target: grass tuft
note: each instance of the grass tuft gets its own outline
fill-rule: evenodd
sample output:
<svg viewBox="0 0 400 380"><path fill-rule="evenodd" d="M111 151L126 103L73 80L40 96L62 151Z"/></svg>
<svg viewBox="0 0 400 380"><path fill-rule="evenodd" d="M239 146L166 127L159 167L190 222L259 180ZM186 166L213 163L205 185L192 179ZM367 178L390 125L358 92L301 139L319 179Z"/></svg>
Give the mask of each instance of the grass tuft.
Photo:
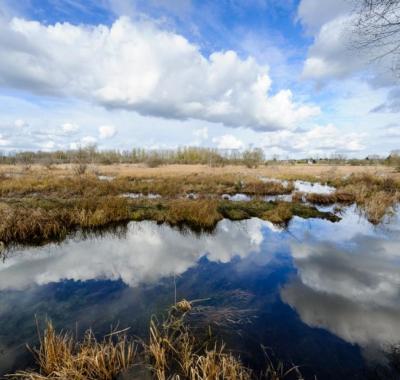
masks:
<svg viewBox="0 0 400 380"><path fill-rule="evenodd" d="M53 324L48 321L43 335L40 339L40 345L38 349L32 349L39 371L20 371L7 377L14 379L25 379L29 380L52 379L109 380L115 379L117 375L131 367L135 363L137 352L135 344L130 341L124 333L118 332L112 333L105 337L102 341L98 341L90 329L85 334L82 342L76 342L72 336L68 333L56 333Z"/></svg>
<svg viewBox="0 0 400 380"><path fill-rule="evenodd" d="M0 203L0 241L7 245L13 243L41 244L50 241L56 241L65 238L67 234L79 228L94 228L103 227L110 224L126 221L130 218L130 213L126 199L115 197L101 197L103 198L81 199L59 202L45 202L30 199L9 204L4 203Z"/></svg>
<svg viewBox="0 0 400 380"><path fill-rule="evenodd" d="M273 223L278 224L286 224L289 222L293 215L291 204L287 203L279 203L274 209L267 211L262 215L262 219L267 220Z"/></svg>
<svg viewBox="0 0 400 380"><path fill-rule="evenodd" d="M165 221L173 225L177 225L181 224L189 226L209 229L215 227L216 223L222 218L217 209L219 201L210 199L195 200L197 201L180 200L172 201L168 206L168 211L165 216Z"/></svg>

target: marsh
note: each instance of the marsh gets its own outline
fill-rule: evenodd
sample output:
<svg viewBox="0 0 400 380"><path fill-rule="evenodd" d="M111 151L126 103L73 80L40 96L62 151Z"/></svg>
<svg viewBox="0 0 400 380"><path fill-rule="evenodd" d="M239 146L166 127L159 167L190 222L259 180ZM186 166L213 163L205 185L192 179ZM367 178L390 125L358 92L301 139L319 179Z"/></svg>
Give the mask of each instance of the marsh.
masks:
<svg viewBox="0 0 400 380"><path fill-rule="evenodd" d="M0 379L12 380L363 380L400 379L400 43L400 0L4 0L0 0Z"/></svg>
<svg viewBox="0 0 400 380"><path fill-rule="evenodd" d="M111 325L118 324L119 329L130 327L129 334L147 338L149 318L164 311L177 299L200 300L196 307L198 324L209 327L246 365L256 371L261 369L266 361L261 346L268 347L279 360L298 365L306 378L316 375L318 379L360 379L372 374L387 378L399 376L391 365L390 350L400 342L400 267L398 255L400 244L400 219L397 214L376 227L357 213L353 205L341 210L340 222L294 217L286 228L255 218L243 221L221 220L212 233L197 233L147 221L130 223L117 231L86 236L78 233L59 244L49 244L42 247L13 249L6 254L0 268L0 338L1 344L0 367L3 374L34 365L24 343L37 344L36 319L41 323L50 318L57 328L81 333L90 326L100 336L107 333Z"/></svg>

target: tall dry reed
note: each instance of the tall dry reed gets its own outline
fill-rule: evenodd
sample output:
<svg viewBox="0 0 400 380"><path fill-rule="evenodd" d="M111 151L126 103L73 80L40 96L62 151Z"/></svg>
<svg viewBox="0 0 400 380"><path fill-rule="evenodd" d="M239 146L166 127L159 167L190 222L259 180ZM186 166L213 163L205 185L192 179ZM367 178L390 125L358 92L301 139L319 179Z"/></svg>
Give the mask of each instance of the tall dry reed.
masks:
<svg viewBox="0 0 400 380"><path fill-rule="evenodd" d="M40 345L38 349L32 349L39 371L20 371L7 377L14 379L40 380L44 379L65 380L69 379L84 380L111 380L116 379L117 375L131 367L135 362L137 354L137 350L135 344L131 342L123 332L114 332L105 337L102 341L98 341L90 329L86 332L82 341L77 343L70 333L56 332L52 323L48 321L43 336L40 337Z"/></svg>
<svg viewBox="0 0 400 380"><path fill-rule="evenodd" d="M188 301L182 300L170 308L165 318L159 322L155 317L150 321L149 336L148 344L142 341L135 343L128 339L125 331L113 332L100 341L96 339L92 331L88 330L80 343L71 334L63 332L57 333L52 323L48 321L43 335L39 335L40 347L31 350L35 358L38 369L21 371L6 376L11 379L40 380L113 380L123 374L126 380L136 367L138 373L143 373L145 368L150 369L151 377L156 380L178 379L185 380L280 380L289 375L297 375L290 378L303 379L297 367L293 366L288 368L281 363L276 364L266 355L267 361L265 370L259 375L244 366L240 359L227 350L224 344L218 344L209 334L205 339L194 335L187 321L187 317L192 311L193 305Z"/></svg>

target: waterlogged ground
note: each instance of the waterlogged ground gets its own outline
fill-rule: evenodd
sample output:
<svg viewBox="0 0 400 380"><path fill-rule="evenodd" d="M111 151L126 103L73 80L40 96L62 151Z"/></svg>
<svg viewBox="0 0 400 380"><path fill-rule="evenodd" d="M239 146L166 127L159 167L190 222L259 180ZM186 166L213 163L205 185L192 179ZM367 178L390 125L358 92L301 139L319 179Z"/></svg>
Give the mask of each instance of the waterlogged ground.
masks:
<svg viewBox="0 0 400 380"><path fill-rule="evenodd" d="M396 216L378 226L373 226L350 207L344 211L341 221L336 223L318 219L304 220L295 216L287 229L281 229L268 222L255 219L239 222L221 221L213 234L196 234L149 222L130 223L127 228L100 236L77 236L61 244L10 252L0 265L0 375L31 365L31 357L25 348L25 342L36 342L35 317L40 323L46 318L52 319L58 327L80 332L90 326L101 335L117 324L119 328L131 327L129 334L146 337L150 315L160 313L175 300L175 290L179 299L197 300L194 318L198 327L211 325L212 332L222 338L247 364L256 369L264 367L265 357L261 345L266 346L269 355L300 366L305 378L332 379L399 378L389 360L392 346L400 343L400 218Z"/></svg>

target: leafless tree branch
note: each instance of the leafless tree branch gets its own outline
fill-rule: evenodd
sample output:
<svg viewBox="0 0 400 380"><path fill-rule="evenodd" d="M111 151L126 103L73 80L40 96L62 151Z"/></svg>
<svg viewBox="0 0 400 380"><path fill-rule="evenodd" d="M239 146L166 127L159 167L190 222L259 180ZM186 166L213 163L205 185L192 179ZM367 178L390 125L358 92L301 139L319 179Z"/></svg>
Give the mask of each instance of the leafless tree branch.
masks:
<svg viewBox="0 0 400 380"><path fill-rule="evenodd" d="M400 65L400 0L354 0L355 10L355 19L354 26L355 36L354 43L356 48L366 50L371 53L371 58L375 60L388 56L393 56L393 68L399 75Z"/></svg>

